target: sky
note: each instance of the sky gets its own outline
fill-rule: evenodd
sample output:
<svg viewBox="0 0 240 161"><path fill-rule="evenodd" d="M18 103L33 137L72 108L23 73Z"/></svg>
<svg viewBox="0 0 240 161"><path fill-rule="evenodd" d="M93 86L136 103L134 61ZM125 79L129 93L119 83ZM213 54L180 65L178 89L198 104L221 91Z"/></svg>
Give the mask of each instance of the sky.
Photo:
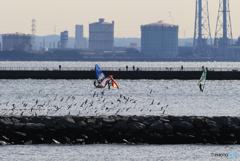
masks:
<svg viewBox="0 0 240 161"><path fill-rule="evenodd" d="M104 18L106 22L115 22L114 31L114 37L122 38L125 37L132 37L141 38L141 31L140 26L143 25L156 22L163 20L164 22L174 24L179 26L179 38L192 38L194 34L195 8L196 0L0 0L0 34L20 32L19 33L31 34L31 23L32 19L36 19L36 35L41 36L52 35L56 33L58 35L65 30L69 30L69 37L75 37L75 25L79 24L84 26L84 37L88 37L89 33L89 23L97 22L99 18ZM230 10L232 26L233 38L238 38L240 35L240 29L239 12L240 0L230 0ZM208 0L211 32L212 37L214 37L219 5L219 0Z"/></svg>

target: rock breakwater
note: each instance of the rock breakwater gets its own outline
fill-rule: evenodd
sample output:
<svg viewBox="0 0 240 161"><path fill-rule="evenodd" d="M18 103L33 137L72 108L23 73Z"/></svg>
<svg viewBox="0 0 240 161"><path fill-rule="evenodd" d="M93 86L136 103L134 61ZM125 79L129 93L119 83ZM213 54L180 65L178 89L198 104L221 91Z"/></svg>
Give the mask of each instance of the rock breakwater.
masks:
<svg viewBox="0 0 240 161"><path fill-rule="evenodd" d="M228 144L240 144L240 118L236 117L213 117L191 116L123 116L115 115L113 116L56 116L52 117L48 116L0 116L0 145L15 144L99 144L115 143L136 144L189 144L193 143Z"/></svg>

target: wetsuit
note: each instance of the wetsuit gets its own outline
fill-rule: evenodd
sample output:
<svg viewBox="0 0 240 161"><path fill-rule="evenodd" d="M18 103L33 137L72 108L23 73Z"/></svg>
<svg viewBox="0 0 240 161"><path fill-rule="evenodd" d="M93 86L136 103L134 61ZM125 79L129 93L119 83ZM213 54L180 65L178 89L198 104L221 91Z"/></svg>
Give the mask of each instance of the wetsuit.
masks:
<svg viewBox="0 0 240 161"><path fill-rule="evenodd" d="M201 92L203 92L202 86L201 82L199 86Z"/></svg>

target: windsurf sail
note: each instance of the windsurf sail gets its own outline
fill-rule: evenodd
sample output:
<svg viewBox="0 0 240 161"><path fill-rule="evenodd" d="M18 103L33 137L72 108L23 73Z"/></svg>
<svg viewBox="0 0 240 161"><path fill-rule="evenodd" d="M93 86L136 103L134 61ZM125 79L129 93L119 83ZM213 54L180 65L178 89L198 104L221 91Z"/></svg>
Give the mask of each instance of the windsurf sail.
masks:
<svg viewBox="0 0 240 161"><path fill-rule="evenodd" d="M203 88L200 89L204 90L202 89L204 88L206 79L207 74L207 70L205 67L204 69L200 79L198 83L198 85L199 87L201 83L204 82L204 85L202 86Z"/></svg>
<svg viewBox="0 0 240 161"><path fill-rule="evenodd" d="M106 77L102 71L96 63L95 68L96 75L98 82L99 83Z"/></svg>
<svg viewBox="0 0 240 161"><path fill-rule="evenodd" d="M110 75L108 76L101 81L98 85L97 87L100 88L104 88L109 82L112 86L112 87L116 88L120 89L119 88L115 80L114 80L112 75Z"/></svg>

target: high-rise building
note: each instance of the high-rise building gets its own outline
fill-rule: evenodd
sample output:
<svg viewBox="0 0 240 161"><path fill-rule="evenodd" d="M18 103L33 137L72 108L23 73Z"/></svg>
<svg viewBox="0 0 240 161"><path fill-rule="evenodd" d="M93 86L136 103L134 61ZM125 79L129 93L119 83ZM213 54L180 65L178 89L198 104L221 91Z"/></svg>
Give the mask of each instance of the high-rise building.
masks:
<svg viewBox="0 0 240 161"><path fill-rule="evenodd" d="M114 21L111 22L113 23L104 22L104 19L100 17L99 22L97 22L89 24L89 48L101 51L111 51L113 50L114 42Z"/></svg>
<svg viewBox="0 0 240 161"><path fill-rule="evenodd" d="M14 33L12 34L3 34L2 37L2 45L3 51L10 50L22 50L27 52L30 51L31 47L31 35L29 34L18 33Z"/></svg>
<svg viewBox="0 0 240 161"><path fill-rule="evenodd" d="M75 47L79 49L80 48L85 48L83 34L83 25L76 25L75 28Z"/></svg>
<svg viewBox="0 0 240 161"><path fill-rule="evenodd" d="M68 31L63 31L65 32L61 32L61 49L67 49L68 47Z"/></svg>

